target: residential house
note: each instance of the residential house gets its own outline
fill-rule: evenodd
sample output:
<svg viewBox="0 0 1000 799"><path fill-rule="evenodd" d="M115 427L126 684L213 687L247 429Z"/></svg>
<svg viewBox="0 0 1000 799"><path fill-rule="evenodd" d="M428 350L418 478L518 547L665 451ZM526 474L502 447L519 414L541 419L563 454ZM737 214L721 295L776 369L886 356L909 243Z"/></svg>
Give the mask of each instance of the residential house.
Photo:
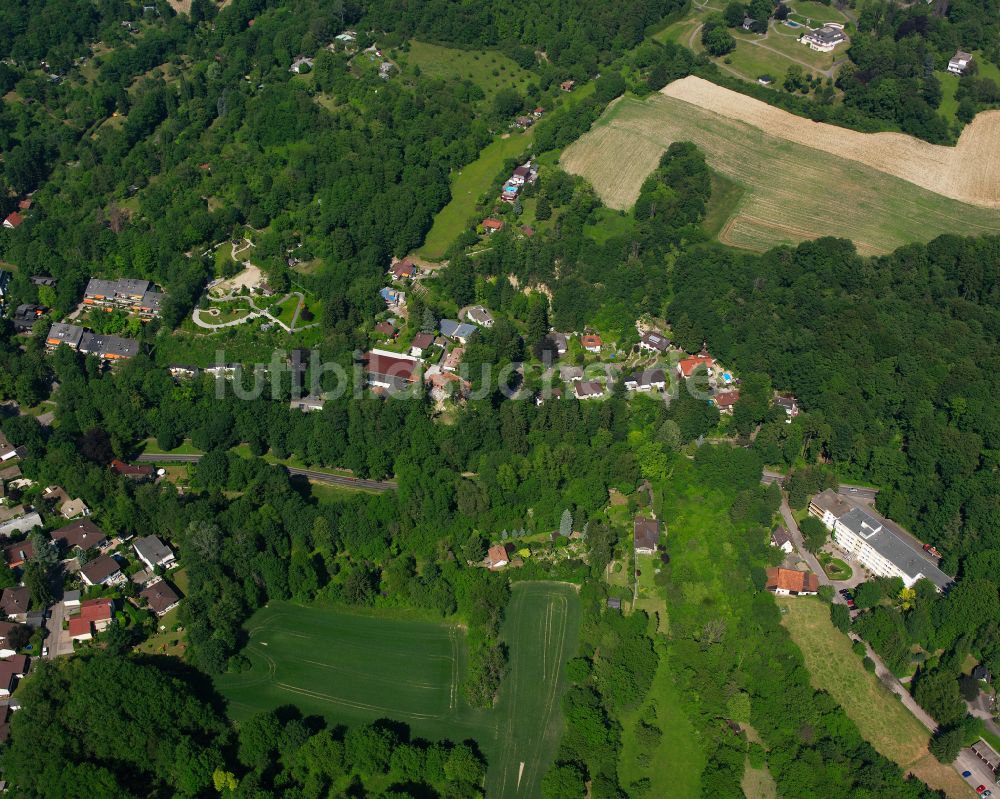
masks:
<svg viewBox="0 0 1000 799"><path fill-rule="evenodd" d="M374 326L374 332L380 336L380 337L390 339L395 338L397 332L395 326L389 321L382 321Z"/></svg>
<svg viewBox="0 0 1000 799"><path fill-rule="evenodd" d="M500 569L509 564L509 557L506 548L503 544L495 544L489 548L487 559L490 569Z"/></svg>
<svg viewBox="0 0 1000 799"><path fill-rule="evenodd" d="M67 500L60 508L60 512L63 517L68 520L74 519L81 516L88 516L90 513L90 509L83 500L79 498Z"/></svg>
<svg viewBox="0 0 1000 799"><path fill-rule="evenodd" d="M541 117L544 113L545 109L540 106L534 109L532 113L536 119Z"/></svg>
<svg viewBox="0 0 1000 799"><path fill-rule="evenodd" d="M799 38L800 42L809 46L812 50L820 52L831 52L837 46L846 41L846 36L841 25L834 23L828 23L817 29L809 31Z"/></svg>
<svg viewBox="0 0 1000 799"><path fill-rule="evenodd" d="M715 359L708 355L700 354L695 356L689 356L679 361L677 365L679 375L686 379L690 378L696 370L703 369L710 375L716 364Z"/></svg>
<svg viewBox="0 0 1000 799"><path fill-rule="evenodd" d="M0 463L11 461L24 456L26 452L25 447L14 447L2 432L0 432ZM5 476L4 479L12 479Z"/></svg>
<svg viewBox="0 0 1000 799"><path fill-rule="evenodd" d="M487 328L491 328L494 324L494 319L489 311L480 305L470 307L466 312L465 320L476 325Z"/></svg>
<svg viewBox="0 0 1000 799"><path fill-rule="evenodd" d="M153 582L138 595L146 601L149 607L157 616L161 617L178 606L180 601L179 596L166 581L160 579Z"/></svg>
<svg viewBox="0 0 1000 799"><path fill-rule="evenodd" d="M552 331L545 336L545 340L550 350L554 350L559 357L564 356L568 350L568 337L563 333Z"/></svg>
<svg viewBox="0 0 1000 799"><path fill-rule="evenodd" d="M15 655L10 658L4 660L0 660L0 697L9 697L14 689L18 678L22 677L27 672L28 666L28 662L26 657L22 655Z"/></svg>
<svg viewBox="0 0 1000 799"><path fill-rule="evenodd" d="M44 306L33 304L22 304L16 307L12 322L17 333L29 333L33 328L35 323L46 314Z"/></svg>
<svg viewBox="0 0 1000 799"><path fill-rule="evenodd" d="M79 573L84 584L91 587L101 585L101 586L116 585L126 580L125 576L122 572L119 563L109 555L101 555L82 566Z"/></svg>
<svg viewBox="0 0 1000 799"><path fill-rule="evenodd" d="M79 610L81 603L81 591L77 588L76 590L66 591L63 594L63 604L65 610Z"/></svg>
<svg viewBox="0 0 1000 799"><path fill-rule="evenodd" d="M646 554L651 555L656 553L658 545L660 532L660 525L657 519L637 515L634 519L634 549L636 554Z"/></svg>
<svg viewBox="0 0 1000 799"><path fill-rule="evenodd" d="M0 623L0 658L7 658L16 654L18 649L26 642L30 634L30 629L22 625L10 622L4 621Z"/></svg>
<svg viewBox="0 0 1000 799"><path fill-rule="evenodd" d="M69 618L67 623L68 631L70 637L72 641L88 641L92 639L94 632L92 623L80 617Z"/></svg>
<svg viewBox="0 0 1000 799"><path fill-rule="evenodd" d="M600 354L603 343L601 337L596 334L585 334L581 336L581 344L586 351L596 354Z"/></svg>
<svg viewBox="0 0 1000 799"><path fill-rule="evenodd" d="M394 278L398 280L412 279L418 275L418 267L410 259L402 259L394 262L389 270L389 274Z"/></svg>
<svg viewBox="0 0 1000 799"><path fill-rule="evenodd" d="M88 519L84 519L58 529L51 533L52 540L67 551L77 549L86 550L103 546L107 541L106 535L95 523Z"/></svg>
<svg viewBox="0 0 1000 799"><path fill-rule="evenodd" d="M947 67L947 72L957 75L963 75L973 60L972 54L959 50L955 54L949 61Z"/></svg>
<svg viewBox="0 0 1000 799"><path fill-rule="evenodd" d="M800 410L796 398L791 395L777 395L774 401L775 406L781 408L786 413L786 422L790 423L792 419L798 416Z"/></svg>
<svg viewBox="0 0 1000 799"><path fill-rule="evenodd" d="M112 335L96 334L79 326L62 323L56 323L51 326L46 339L47 349L54 349L64 343L72 349L85 354L92 354L103 360L112 361L134 357L139 351L139 345L137 341Z"/></svg>
<svg viewBox="0 0 1000 799"><path fill-rule="evenodd" d="M37 511L27 509L21 504L12 509L0 505L0 537L7 537L15 534L26 533L37 527L43 527L43 519ZM9 511L15 512L12 516L6 516Z"/></svg>
<svg viewBox="0 0 1000 799"><path fill-rule="evenodd" d="M420 358L424 357L425 352L434 344L434 334L426 332L420 332L414 336L411 342L409 353L412 357Z"/></svg>
<svg viewBox="0 0 1000 799"><path fill-rule="evenodd" d="M455 372L458 368L462 360L465 351L464 347L458 346L446 354L442 360L441 365L442 371L449 372Z"/></svg>
<svg viewBox="0 0 1000 799"><path fill-rule="evenodd" d="M522 129L526 129L535 123L535 118L532 116L522 116L524 115L516 117L515 122L516 126Z"/></svg>
<svg viewBox="0 0 1000 799"><path fill-rule="evenodd" d="M988 683L992 681L991 675L987 667L982 664L978 664L972 669L971 676L974 680L984 681Z"/></svg>
<svg viewBox="0 0 1000 799"><path fill-rule="evenodd" d="M38 286L55 286L56 282L55 278L47 275L38 275L30 277L31 283Z"/></svg>
<svg viewBox="0 0 1000 799"><path fill-rule="evenodd" d="M70 500L69 496L61 486L48 486L43 490L42 499L47 502L52 504L57 507L61 507L62 505Z"/></svg>
<svg viewBox="0 0 1000 799"><path fill-rule="evenodd" d="M833 534L835 543L874 575L882 577L900 577L906 587L911 587L920 579L929 579L939 591L943 591L953 583L953 579L938 568L937 564L923 550L919 542L903 529L870 508L856 505L829 489L811 499L808 513L820 519Z"/></svg>
<svg viewBox="0 0 1000 799"><path fill-rule="evenodd" d="M794 549L794 545L788 531L783 527L779 526L772 533L770 541L771 546L778 548L787 554L791 554Z"/></svg>
<svg viewBox="0 0 1000 799"><path fill-rule="evenodd" d="M0 596L0 610L5 616L17 620L19 616L22 621L25 617L30 607L31 599L30 590L24 586L5 588Z"/></svg>
<svg viewBox="0 0 1000 799"><path fill-rule="evenodd" d="M314 59L308 57L300 56L292 62L289 71L295 74L299 74L310 71L314 63Z"/></svg>
<svg viewBox="0 0 1000 799"><path fill-rule="evenodd" d="M755 24L756 24L756 20L748 16L745 16L742 22L742 26L741 26L744 31L752 31Z"/></svg>
<svg viewBox="0 0 1000 799"><path fill-rule="evenodd" d="M166 296L163 292L157 291L155 285L148 280L129 278L110 280L94 278L89 281L84 293L83 304L90 306L96 306L110 309L117 308L145 319L153 318L160 315L163 302Z"/></svg>
<svg viewBox="0 0 1000 799"><path fill-rule="evenodd" d="M439 329L442 335L448 338L453 339L464 345L479 328L475 325L471 324L449 319L442 319L439 323Z"/></svg>
<svg viewBox="0 0 1000 799"><path fill-rule="evenodd" d="M654 390L665 390L667 383L667 378L663 369L650 369L634 373L625 378L624 384L626 389L630 391L637 391L648 392Z"/></svg>
<svg viewBox="0 0 1000 799"><path fill-rule="evenodd" d="M368 384L373 387L395 390L403 390L418 380L418 372L422 364L418 358L408 355L374 349L365 354L364 359L366 366Z"/></svg>
<svg viewBox="0 0 1000 799"><path fill-rule="evenodd" d="M3 550L5 559L8 566L12 569L19 568L25 564L28 560L34 558L35 554L33 544L27 540L23 540L6 546Z"/></svg>
<svg viewBox="0 0 1000 799"><path fill-rule="evenodd" d="M405 293L394 289L390 287L384 287L378 293L388 307L397 306L405 305Z"/></svg>
<svg viewBox="0 0 1000 799"><path fill-rule="evenodd" d="M482 225L487 235L490 235L503 229L504 225L504 221L490 217L483 220Z"/></svg>
<svg viewBox="0 0 1000 799"><path fill-rule="evenodd" d="M622 604L621 599L616 597L609 597L606 602L607 609L620 611Z"/></svg>
<svg viewBox="0 0 1000 799"><path fill-rule="evenodd" d="M575 85L575 80L566 80L560 83L560 89L565 92L571 92Z"/></svg>
<svg viewBox="0 0 1000 799"><path fill-rule="evenodd" d="M289 407L294 410L299 410L305 412L321 411L325 406L325 400L319 396L310 395L301 398L291 400Z"/></svg>
<svg viewBox="0 0 1000 799"><path fill-rule="evenodd" d="M665 353L669 348L671 341L656 331L650 331L642 334L639 343L639 349L659 354Z"/></svg>
<svg viewBox="0 0 1000 799"><path fill-rule="evenodd" d="M521 188L519 185L508 182L502 188L500 199L504 202L513 204L512 203L516 202L518 196Z"/></svg>
<svg viewBox="0 0 1000 799"><path fill-rule="evenodd" d="M192 379L196 377L199 371L197 367L182 365L172 365L168 367L169 374L176 379Z"/></svg>
<svg viewBox="0 0 1000 799"><path fill-rule="evenodd" d="M730 391L718 392L711 398L711 402L719 409L720 413L731 415L734 407L739 398L739 391Z"/></svg>
<svg viewBox="0 0 1000 799"><path fill-rule="evenodd" d="M769 567L766 571L766 580L765 589L777 595L789 596L814 595L818 592L819 583L817 575L809 571L803 571L787 569L780 567Z"/></svg>
<svg viewBox="0 0 1000 799"><path fill-rule="evenodd" d="M153 466L146 464L128 464L118 459L113 459L111 463L111 469L116 475L123 476L135 482L144 482L153 479L155 475L155 470Z"/></svg>
<svg viewBox="0 0 1000 799"><path fill-rule="evenodd" d="M17 211L13 211L6 216L3 223L3 227L7 229L16 229L24 222L23 217Z"/></svg>
<svg viewBox="0 0 1000 799"><path fill-rule="evenodd" d="M559 368L559 374L561 382L576 382L582 380L584 375L584 371L582 367L569 365L561 365Z"/></svg>
<svg viewBox="0 0 1000 799"><path fill-rule="evenodd" d="M133 548L141 561L150 569L161 568L168 569L176 564L176 557L172 550L156 535L151 535L137 539L133 543Z"/></svg>
<svg viewBox="0 0 1000 799"><path fill-rule="evenodd" d="M218 380L220 379L231 380L235 378L242 368L240 364L232 363L227 364L216 364L204 368L204 373Z"/></svg>
<svg viewBox="0 0 1000 799"><path fill-rule="evenodd" d="M588 399L596 399L603 398L606 394L605 385L598 381L585 381L581 380L574 383L574 391L577 398L581 400Z"/></svg>

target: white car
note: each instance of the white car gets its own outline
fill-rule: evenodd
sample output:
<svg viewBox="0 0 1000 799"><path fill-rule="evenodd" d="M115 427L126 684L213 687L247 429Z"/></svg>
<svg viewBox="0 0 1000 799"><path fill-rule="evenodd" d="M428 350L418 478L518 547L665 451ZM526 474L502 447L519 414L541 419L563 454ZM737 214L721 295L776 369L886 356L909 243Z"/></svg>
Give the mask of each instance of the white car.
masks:
<svg viewBox="0 0 1000 799"><path fill-rule="evenodd" d="M43 646L42 651L42 657L47 657L48 655L48 648L47 646Z"/></svg>

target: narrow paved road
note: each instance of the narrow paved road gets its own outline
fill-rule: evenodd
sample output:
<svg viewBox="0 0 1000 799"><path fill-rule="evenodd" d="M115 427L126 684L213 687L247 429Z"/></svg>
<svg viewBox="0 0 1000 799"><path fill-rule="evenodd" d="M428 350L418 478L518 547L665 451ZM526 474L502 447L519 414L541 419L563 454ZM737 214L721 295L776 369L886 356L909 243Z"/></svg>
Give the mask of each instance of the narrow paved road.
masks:
<svg viewBox="0 0 1000 799"><path fill-rule="evenodd" d="M827 585L831 582L816 557L806 549L802 535L792 514L786 498L782 496L780 511L793 544L799 556L808 564L810 568L817 576L820 585Z"/></svg>
<svg viewBox="0 0 1000 799"><path fill-rule="evenodd" d="M285 466L290 475L303 476L310 480L337 485L350 488L378 491L397 490L398 484L394 481L380 481L337 475L322 471ZM202 458L201 454L144 454L138 456L137 461L148 463L197 463Z"/></svg>

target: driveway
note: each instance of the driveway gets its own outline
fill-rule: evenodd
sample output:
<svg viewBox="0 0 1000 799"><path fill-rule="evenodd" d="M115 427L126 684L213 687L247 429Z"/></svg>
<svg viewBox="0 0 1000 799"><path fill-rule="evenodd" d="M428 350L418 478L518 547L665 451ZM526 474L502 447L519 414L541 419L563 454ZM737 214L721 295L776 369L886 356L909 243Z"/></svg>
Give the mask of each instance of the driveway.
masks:
<svg viewBox="0 0 1000 799"><path fill-rule="evenodd" d="M974 789L980 785L985 785L996 793L997 776L993 774L987 766L974 754L969 747L961 750L954 764L960 774L965 771L972 771L972 776L964 778Z"/></svg>
<svg viewBox="0 0 1000 799"><path fill-rule="evenodd" d="M805 548L803 538L787 502L787 498L783 496L780 509L784 522L796 551L801 558L817 576L820 585L829 585L831 582L816 557Z"/></svg>

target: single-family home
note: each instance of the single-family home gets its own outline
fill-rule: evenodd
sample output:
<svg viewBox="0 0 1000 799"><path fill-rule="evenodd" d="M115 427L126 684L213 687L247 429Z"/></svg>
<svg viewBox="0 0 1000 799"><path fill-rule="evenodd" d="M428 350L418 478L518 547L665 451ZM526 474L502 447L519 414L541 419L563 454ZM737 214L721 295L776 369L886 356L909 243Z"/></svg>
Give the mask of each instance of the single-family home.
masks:
<svg viewBox="0 0 1000 799"><path fill-rule="evenodd" d="M803 571L788 569L781 567L769 567L766 571L766 580L765 589L777 595L793 596L806 595L815 595L818 591L819 583L817 575L810 571Z"/></svg>
<svg viewBox="0 0 1000 799"><path fill-rule="evenodd" d="M117 475L125 477L136 482L144 482L152 479L155 475L155 470L153 466L145 464L129 464L117 459L113 459L111 463L111 470Z"/></svg>
<svg viewBox="0 0 1000 799"><path fill-rule="evenodd" d="M491 328L494 324L494 319L491 313L484 307L480 305L469 307L465 314L465 320L482 327Z"/></svg>
<svg viewBox="0 0 1000 799"><path fill-rule="evenodd" d="M434 334L426 332L420 332L414 336L411 341L409 353L412 357L422 358L427 350L434 344Z"/></svg>
<svg viewBox="0 0 1000 799"><path fill-rule="evenodd" d="M373 387L394 390L401 390L413 384L418 378L418 372L422 364L420 359L405 354L373 349L364 355L368 384Z"/></svg>
<svg viewBox="0 0 1000 799"><path fill-rule="evenodd" d="M150 609L159 617L164 615L178 606L180 601L179 596L166 581L160 579L153 582L138 594L141 598L145 599Z"/></svg>
<svg viewBox="0 0 1000 799"><path fill-rule="evenodd" d="M60 507L71 499L62 487L53 485L45 488L42 493L42 499L47 502L51 503L57 507Z"/></svg>
<svg viewBox="0 0 1000 799"><path fill-rule="evenodd" d="M30 635L30 628L12 622L2 621L0 624L0 658L6 658L16 654L18 649L22 647L27 641Z"/></svg>
<svg viewBox="0 0 1000 799"><path fill-rule="evenodd" d="M489 548L488 555L488 563L490 569L500 569L509 564L509 558L504 544L495 544Z"/></svg>
<svg viewBox="0 0 1000 799"><path fill-rule="evenodd" d="M389 274L394 278L398 280L412 279L417 276L418 272L417 266L408 258L394 261L389 270Z"/></svg>
<svg viewBox="0 0 1000 799"><path fill-rule="evenodd" d="M658 546L660 531L660 525L657 519L639 515L634 518L634 549L636 554L655 554Z"/></svg>
<svg viewBox="0 0 1000 799"><path fill-rule="evenodd" d="M24 222L23 217L16 211L12 211L4 218L3 227L7 229L16 229Z"/></svg>
<svg viewBox="0 0 1000 799"><path fill-rule="evenodd" d="M649 369L634 373L625 378L624 384L626 389L630 391L637 391L648 392L654 390L665 390L667 383L667 378L663 369Z"/></svg>
<svg viewBox="0 0 1000 799"><path fill-rule="evenodd" d="M79 574L84 584L91 587L100 585L104 586L115 585L125 581L125 577L118 562L109 555L101 555L87 563L81 568Z"/></svg>
<svg viewBox="0 0 1000 799"><path fill-rule="evenodd" d="M800 42L809 46L812 50L820 52L830 52L837 46L846 41L846 36L841 25L834 23L828 23L817 29L808 31L799 38Z"/></svg>
<svg viewBox="0 0 1000 799"><path fill-rule="evenodd" d="M957 75L963 75L973 60L972 54L959 50L955 54L949 61L947 67L947 72Z"/></svg>
<svg viewBox="0 0 1000 799"><path fill-rule="evenodd" d="M771 546L778 548L787 554L791 554L794 549L794 545L788 531L783 527L779 526L772 533L770 541Z"/></svg>
<svg viewBox="0 0 1000 799"><path fill-rule="evenodd" d="M151 535L136 539L133 543L133 548L141 561L150 569L161 568L168 569L175 565L176 559L174 552L156 535Z"/></svg>
<svg viewBox="0 0 1000 799"><path fill-rule="evenodd" d="M621 598L609 597L606 601L606 607L611 610L615 610L620 611L622 606Z"/></svg>
<svg viewBox="0 0 1000 799"><path fill-rule="evenodd" d="M22 655L15 655L10 658L4 660L0 660L0 697L8 697L14 689L17 679L25 674L28 668L28 662L26 657Z"/></svg>
<svg viewBox="0 0 1000 799"><path fill-rule="evenodd" d="M12 569L19 568L35 556L33 544L29 540L25 540L6 545L3 550L5 559L8 566Z"/></svg>
<svg viewBox="0 0 1000 799"><path fill-rule="evenodd" d="M23 447L15 447L6 437L1 431L0 433L0 463L11 461L24 456L27 450Z"/></svg>
<svg viewBox="0 0 1000 799"><path fill-rule="evenodd" d="M702 369L711 375L716 362L710 355L700 354L695 356L689 356L679 361L677 365L679 375L686 379L690 378L697 370Z"/></svg>
<svg viewBox="0 0 1000 799"><path fill-rule="evenodd" d="M462 344L466 344L471 337L479 328L475 325L450 319L442 319L439 323L439 329L442 335L455 340Z"/></svg>
<svg viewBox="0 0 1000 799"><path fill-rule="evenodd" d="M397 306L405 304L405 293L391 288L392 287L384 287L379 292L379 294L387 306Z"/></svg>
<svg viewBox="0 0 1000 799"><path fill-rule="evenodd" d="M6 537L16 534L29 532L36 527L43 527L42 517L37 511L26 508L22 504L11 508L4 506L0 506L0 537Z"/></svg>
<svg viewBox="0 0 1000 799"><path fill-rule="evenodd" d="M508 182L503 186L500 197L503 202L510 203L516 202L521 187L516 184Z"/></svg>
<svg viewBox="0 0 1000 799"><path fill-rule="evenodd" d="M72 641L88 641L92 639L94 632L92 623L89 621L80 617L73 617L68 620L67 625L69 635Z"/></svg>
<svg viewBox="0 0 1000 799"><path fill-rule="evenodd" d="M561 382L576 382L582 380L584 376L584 371L582 367L570 365L559 365L559 374Z"/></svg>
<svg viewBox="0 0 1000 799"><path fill-rule="evenodd" d="M504 225L504 221L490 217L483 220L482 225L486 234L490 235L503 229Z"/></svg>
<svg viewBox="0 0 1000 799"><path fill-rule="evenodd" d="M605 385L598 381L585 381L582 380L574 382L574 392L578 400L603 398L606 393Z"/></svg>
<svg viewBox="0 0 1000 799"><path fill-rule="evenodd" d="M306 412L322 411L325 406L325 401L322 396L309 395L301 398L291 400L289 406L291 409Z"/></svg>
<svg viewBox="0 0 1000 799"><path fill-rule="evenodd" d="M796 398L792 395L785 394L775 396L774 405L785 411L786 417L786 422L790 423L792 419L798 416L800 410Z"/></svg>
<svg viewBox="0 0 1000 799"><path fill-rule="evenodd" d="M649 331L642 334L639 343L639 349L659 354L665 353L669 348L671 341L656 331Z"/></svg>
<svg viewBox="0 0 1000 799"><path fill-rule="evenodd" d="M5 588L0 596L0 610L6 616L17 620L19 616L22 621L25 617L30 607L31 599L30 590L24 586Z"/></svg>
<svg viewBox="0 0 1000 799"><path fill-rule="evenodd" d="M596 334L585 334L581 336L581 344L586 351L596 354L600 354L603 343L601 337Z"/></svg>
<svg viewBox="0 0 1000 799"><path fill-rule="evenodd" d="M751 31L756 23L756 20L748 16L745 16L742 22L742 26L741 26L744 31Z"/></svg>
<svg viewBox="0 0 1000 799"><path fill-rule="evenodd" d="M526 116L522 115L515 118L515 125L521 129L525 129L529 127L534 124L535 120L534 116Z"/></svg>
<svg viewBox="0 0 1000 799"><path fill-rule="evenodd" d="M571 92L575 85L575 80L565 80L560 83L560 89L565 92Z"/></svg>
<svg viewBox="0 0 1000 799"><path fill-rule="evenodd" d="M56 283L56 279L48 275L36 275L30 277L30 282L35 285L42 286L54 286Z"/></svg>
<svg viewBox="0 0 1000 799"><path fill-rule="evenodd" d="M568 349L568 337L563 333L552 331L545 336L545 340L548 349L555 351L557 355L561 357L567 353Z"/></svg>
<svg viewBox="0 0 1000 799"><path fill-rule="evenodd" d="M972 670L971 677L976 680L984 681L988 683L992 682L990 671L984 664L977 664Z"/></svg>
<svg viewBox="0 0 1000 799"><path fill-rule="evenodd" d="M60 513L65 519L70 520L83 516L88 516L91 510L81 498L67 500L60 508Z"/></svg>
<svg viewBox="0 0 1000 799"><path fill-rule="evenodd" d="M299 74L310 71L313 66L314 59L308 57L300 56L294 59L289 69L289 71L295 74Z"/></svg>
<svg viewBox="0 0 1000 799"><path fill-rule="evenodd" d="M99 547L107 542L107 538L104 532L92 521L88 519L84 519L57 529L51 533L51 539L66 550L71 550L77 548L84 550Z"/></svg>
<svg viewBox="0 0 1000 799"><path fill-rule="evenodd" d="M191 366L175 364L168 367L168 370L171 376L176 379L194 379L198 374L198 368Z"/></svg>
<svg viewBox="0 0 1000 799"><path fill-rule="evenodd" d="M374 333L378 334L379 337L384 338L394 338L397 332L395 326L389 321L385 320L378 323L374 326Z"/></svg>
<svg viewBox="0 0 1000 799"><path fill-rule="evenodd" d="M734 406L739 399L739 391L727 391L719 392L712 396L711 401L719 410L722 413L732 415Z"/></svg>
<svg viewBox="0 0 1000 799"><path fill-rule="evenodd" d="M441 361L441 370L447 372L455 372L461 363L465 351L464 347L459 346L447 353Z"/></svg>
<svg viewBox="0 0 1000 799"><path fill-rule="evenodd" d="M218 380L233 380L242 368L240 364L234 363L226 364L214 364L204 368L204 373Z"/></svg>
<svg viewBox="0 0 1000 799"><path fill-rule="evenodd" d="M31 332L36 322L45 315L46 310L43 306L35 304L22 304L16 307L12 321L16 332L21 333L26 333Z"/></svg>
<svg viewBox="0 0 1000 799"><path fill-rule="evenodd" d="M535 118L539 118L543 115L545 110L544 107L539 106L534 109L532 113Z"/></svg>

